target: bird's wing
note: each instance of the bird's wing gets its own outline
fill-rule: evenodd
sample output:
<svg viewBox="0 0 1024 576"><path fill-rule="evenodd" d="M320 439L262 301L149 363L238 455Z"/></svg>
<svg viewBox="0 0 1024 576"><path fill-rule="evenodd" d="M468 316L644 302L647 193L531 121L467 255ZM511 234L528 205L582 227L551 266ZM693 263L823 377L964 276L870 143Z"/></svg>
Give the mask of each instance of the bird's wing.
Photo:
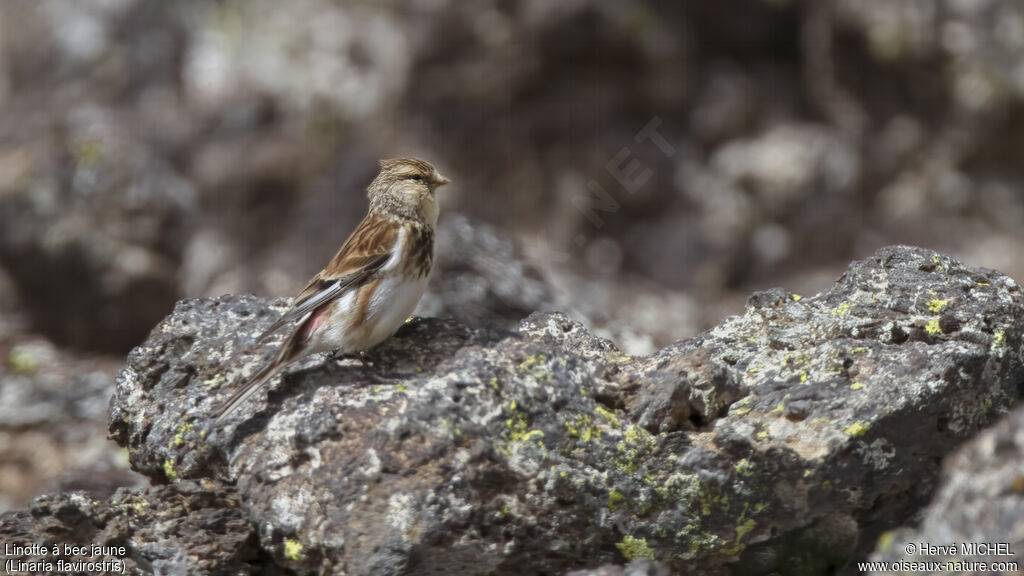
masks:
<svg viewBox="0 0 1024 576"><path fill-rule="evenodd" d="M261 340L284 326L302 318L324 304L333 300L348 290L362 286L372 275L383 267L398 249L400 225L393 220L371 214L364 219L324 269L316 275L295 299L291 307L269 328L260 336Z"/></svg>

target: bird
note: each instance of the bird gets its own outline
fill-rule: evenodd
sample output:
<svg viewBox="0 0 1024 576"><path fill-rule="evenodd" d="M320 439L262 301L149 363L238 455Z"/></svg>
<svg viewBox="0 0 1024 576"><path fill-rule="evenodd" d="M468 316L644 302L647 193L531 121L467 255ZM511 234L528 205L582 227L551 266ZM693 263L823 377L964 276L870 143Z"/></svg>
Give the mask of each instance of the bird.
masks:
<svg viewBox="0 0 1024 576"><path fill-rule="evenodd" d="M334 351L349 354L370 350L394 334L414 310L426 288L432 267L435 233L439 212L436 189L451 182L427 161L412 157L379 160L379 172L367 189L369 211L335 255L294 299L289 308L255 341L259 346L286 327L290 330L280 349L212 412L213 422L220 424L288 364L315 353Z"/></svg>

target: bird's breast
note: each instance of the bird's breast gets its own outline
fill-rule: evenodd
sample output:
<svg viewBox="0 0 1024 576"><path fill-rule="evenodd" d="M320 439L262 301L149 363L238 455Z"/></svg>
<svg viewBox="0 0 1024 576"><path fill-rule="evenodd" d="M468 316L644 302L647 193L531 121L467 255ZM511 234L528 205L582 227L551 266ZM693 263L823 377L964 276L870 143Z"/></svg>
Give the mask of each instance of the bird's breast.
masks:
<svg viewBox="0 0 1024 576"><path fill-rule="evenodd" d="M332 304L328 313L330 320L319 322L310 335L310 348L319 351L338 349L346 353L365 351L381 343L395 332L414 311L428 284L433 255L433 232L429 227L408 225L400 230L391 257L381 269L362 286L344 293Z"/></svg>
<svg viewBox="0 0 1024 576"><path fill-rule="evenodd" d="M419 275L395 274L381 279L370 302L368 317L368 333L366 334L367 348L375 346L393 334L413 312L426 289L429 275Z"/></svg>

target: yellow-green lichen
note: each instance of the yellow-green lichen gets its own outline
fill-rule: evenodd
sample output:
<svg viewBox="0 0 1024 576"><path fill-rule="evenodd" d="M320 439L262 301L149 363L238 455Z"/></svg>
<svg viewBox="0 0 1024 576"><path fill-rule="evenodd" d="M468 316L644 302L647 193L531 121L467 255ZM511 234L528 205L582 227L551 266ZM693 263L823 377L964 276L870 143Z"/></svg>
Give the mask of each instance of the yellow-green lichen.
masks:
<svg viewBox="0 0 1024 576"><path fill-rule="evenodd" d="M173 482L177 480L177 475L174 467L174 463L172 459L166 459L163 464L163 471L166 477L169 481Z"/></svg>
<svg viewBox="0 0 1024 576"><path fill-rule="evenodd" d="M601 434L600 428L593 425L590 416L583 414L579 414L574 421L565 423L568 435L572 437L577 438L585 442L589 442L594 439L600 438Z"/></svg>
<svg viewBox="0 0 1024 576"><path fill-rule="evenodd" d="M728 511L730 507L730 500L728 494L713 485L707 484L703 484L696 502L700 507L700 513L704 516L710 516L712 508L716 506L725 511Z"/></svg>
<svg viewBox="0 0 1024 576"><path fill-rule="evenodd" d="M14 346L9 353L8 364L13 372L17 374L31 374L35 372L38 367L39 362L37 357L24 347L20 346Z"/></svg>
<svg viewBox="0 0 1024 576"><path fill-rule="evenodd" d="M610 361L616 363L622 363L629 362L633 360L633 356L630 354L615 350L610 352L606 354L606 358ZM561 359L562 366L566 366L566 361Z"/></svg>
<svg viewBox="0 0 1024 576"><path fill-rule="evenodd" d="M792 396L789 394L785 394L784 396L772 411L771 414L782 414L785 409L785 402Z"/></svg>
<svg viewBox="0 0 1024 576"><path fill-rule="evenodd" d="M850 387L851 390L859 390L864 388L864 384L860 382L854 382Z"/></svg>
<svg viewBox="0 0 1024 576"><path fill-rule="evenodd" d="M675 534L675 538L677 539L688 536L692 534L698 530L698 527L694 524L687 524L684 528Z"/></svg>
<svg viewBox="0 0 1024 576"><path fill-rule="evenodd" d="M803 298L801 295L794 293L790 296L793 301L799 301Z"/></svg>
<svg viewBox="0 0 1024 576"><path fill-rule="evenodd" d="M734 472L743 477L751 477L754 473L754 464L744 457L738 461L733 467Z"/></svg>
<svg viewBox="0 0 1024 576"><path fill-rule="evenodd" d="M544 444L540 439L544 437L544 432L536 429L530 429L526 418L520 414L516 414L506 420L506 424L509 434L509 440L515 443L525 443L535 438L537 439L537 444L540 448L544 448ZM512 402L511 406L514 410L515 402Z"/></svg>
<svg viewBox="0 0 1024 576"><path fill-rule="evenodd" d="M300 561L302 559L303 551L303 547L301 543L294 539L289 538L284 540L284 555L286 559L296 562Z"/></svg>
<svg viewBox="0 0 1024 576"><path fill-rule="evenodd" d="M701 487L701 483L698 474L690 474L672 473L665 481L662 485L655 488L655 492L662 498L670 503L681 502L690 503L696 500L700 493Z"/></svg>
<svg viewBox="0 0 1024 576"><path fill-rule="evenodd" d="M208 391L216 389L221 387L228 379L221 373L217 373L211 378L204 380L202 384L203 388Z"/></svg>
<svg viewBox="0 0 1024 576"><path fill-rule="evenodd" d="M751 408L748 406L735 407L735 405L731 410L732 414L737 416L741 416L751 412Z"/></svg>
<svg viewBox="0 0 1024 576"><path fill-rule="evenodd" d="M616 415L602 405L598 404L595 408L595 411L606 419L613 427L618 428L621 426L620 422Z"/></svg>
<svg viewBox="0 0 1024 576"><path fill-rule="evenodd" d="M930 312L935 313L940 311L948 305L949 301L941 299L932 299L927 303L927 307Z"/></svg>
<svg viewBox="0 0 1024 576"><path fill-rule="evenodd" d="M835 309L830 312L832 316L844 317L848 314L853 305L853 302L844 302Z"/></svg>
<svg viewBox="0 0 1024 576"><path fill-rule="evenodd" d="M609 492L607 506L609 510L613 512L616 511L623 502L625 500L625 496L621 493L613 489Z"/></svg>
<svg viewBox="0 0 1024 576"><path fill-rule="evenodd" d="M856 438L864 436L870 428L870 424L862 420L858 420L846 427L843 432L848 436L852 438Z"/></svg>
<svg viewBox="0 0 1024 576"><path fill-rule="evenodd" d="M646 558L651 560L655 560L654 550L648 546L645 538L637 538L630 536L625 536L622 542L617 543L615 546L621 553L626 560L633 560L639 558Z"/></svg>
<svg viewBox="0 0 1024 576"><path fill-rule="evenodd" d="M710 547L716 543L718 537L705 531L697 530L693 524L689 524L681 531L677 533L677 537L685 536L689 536L690 542L689 553L691 557L698 555L702 548Z"/></svg>
<svg viewBox="0 0 1024 576"><path fill-rule="evenodd" d="M741 539L755 529L757 523L752 519L747 519L736 527L736 539L731 547L722 551L728 555L734 555L738 554L744 550L746 546Z"/></svg>
<svg viewBox="0 0 1024 576"><path fill-rule="evenodd" d="M925 330L929 335L934 336L942 333L942 331L938 317L929 321L925 326Z"/></svg>
<svg viewBox="0 0 1024 576"><path fill-rule="evenodd" d="M499 390L500 386L499 387L499 382L497 377L492 377L489 382L489 385L495 390Z"/></svg>
<svg viewBox="0 0 1024 576"><path fill-rule="evenodd" d="M521 374L528 374L534 378L540 380L546 380L551 378L551 375L546 368L547 357L543 354L529 356L519 365L518 369Z"/></svg>
<svg viewBox="0 0 1024 576"><path fill-rule="evenodd" d="M532 429L521 434L513 433L510 438L514 442L526 442L533 438L543 438L544 434L542 430ZM538 439L537 445L542 448L544 447L543 442Z"/></svg>
<svg viewBox="0 0 1024 576"><path fill-rule="evenodd" d="M172 445L176 447L181 447L184 443L184 438L185 434L192 433L194 430L194 425L188 422L179 427L177 432L172 441Z"/></svg>
<svg viewBox="0 0 1024 576"><path fill-rule="evenodd" d="M997 329L993 334L992 342L989 350L996 351L1002 349L1006 345L1005 333L1005 329Z"/></svg>
<svg viewBox="0 0 1024 576"><path fill-rule="evenodd" d="M887 530L880 535L877 541L877 549L884 554L889 552L895 542L895 538L893 533Z"/></svg>
<svg viewBox="0 0 1024 576"><path fill-rule="evenodd" d="M403 393L407 391L407 387L405 383L399 383L395 385L395 390L400 393Z"/></svg>
<svg viewBox="0 0 1024 576"><path fill-rule="evenodd" d="M98 166L103 159L104 155L103 147L101 141L94 139L87 139L74 146L72 154L76 163L87 168L92 168Z"/></svg>
<svg viewBox="0 0 1024 576"><path fill-rule="evenodd" d="M806 351L796 351L792 352L787 352L784 356L783 362L785 366L797 367L802 365L811 363L811 361L815 359Z"/></svg>
<svg viewBox="0 0 1024 576"><path fill-rule="evenodd" d="M641 458L656 446L656 442L649 432L641 427L634 425L630 425L625 432L623 440L617 443L616 448L619 453L616 463L621 470L631 474L637 471Z"/></svg>
<svg viewBox="0 0 1024 576"><path fill-rule="evenodd" d="M733 414L741 415L745 414L751 411L750 405L752 401L752 396L746 396L731 405L730 410Z"/></svg>

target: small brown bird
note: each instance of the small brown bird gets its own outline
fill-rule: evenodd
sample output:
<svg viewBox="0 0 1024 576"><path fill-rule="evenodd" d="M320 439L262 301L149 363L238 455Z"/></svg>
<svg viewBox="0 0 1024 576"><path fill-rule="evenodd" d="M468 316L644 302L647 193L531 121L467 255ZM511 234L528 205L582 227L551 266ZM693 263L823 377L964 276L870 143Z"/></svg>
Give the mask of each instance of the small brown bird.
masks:
<svg viewBox="0 0 1024 576"><path fill-rule="evenodd" d="M286 326L294 326L276 357L241 385L213 414L218 423L222 421L289 363L315 353L337 350L345 354L370 350L392 335L412 313L426 288L432 265L434 232L439 210L435 195L436 189L450 181L427 162L416 158L380 160L380 172L368 188L369 212L323 270L316 274L283 315L260 336L258 344Z"/></svg>

